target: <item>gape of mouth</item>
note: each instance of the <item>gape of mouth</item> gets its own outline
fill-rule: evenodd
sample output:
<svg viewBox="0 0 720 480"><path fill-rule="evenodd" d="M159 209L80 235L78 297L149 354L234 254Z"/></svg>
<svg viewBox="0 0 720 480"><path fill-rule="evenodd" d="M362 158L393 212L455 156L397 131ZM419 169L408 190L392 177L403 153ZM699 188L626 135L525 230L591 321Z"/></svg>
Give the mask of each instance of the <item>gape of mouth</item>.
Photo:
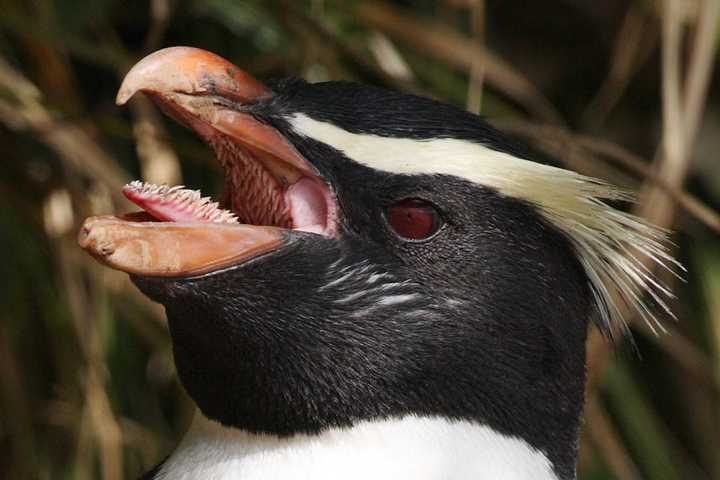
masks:
<svg viewBox="0 0 720 480"><path fill-rule="evenodd" d="M336 214L335 201L329 188L319 176L285 167L279 167L281 160L272 158L265 152L243 144L219 132L209 132L206 128L202 135L212 148L225 171L224 188L221 198L217 202L197 191L180 186L159 185L138 181L131 182L123 188L123 194L131 201L143 209L153 220L169 222L209 222L278 227L333 237L335 232ZM275 165L271 171L267 164Z"/></svg>

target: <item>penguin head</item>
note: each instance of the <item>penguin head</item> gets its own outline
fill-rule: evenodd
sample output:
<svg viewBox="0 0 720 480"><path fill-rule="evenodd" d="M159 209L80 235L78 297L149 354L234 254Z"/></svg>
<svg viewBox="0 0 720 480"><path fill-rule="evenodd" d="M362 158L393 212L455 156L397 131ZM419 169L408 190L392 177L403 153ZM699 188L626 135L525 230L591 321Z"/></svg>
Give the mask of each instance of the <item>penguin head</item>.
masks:
<svg viewBox="0 0 720 480"><path fill-rule="evenodd" d="M643 293L661 303L666 290L642 269L643 256L665 266L672 260L664 251L662 234L641 220L613 208L610 203L629 199L629 195L599 180L530 160L524 150L475 115L438 101L347 82L308 83L294 78L262 85L228 62L203 50L180 47L163 50L144 59L129 72L117 98L122 104L138 91L148 94L163 110L205 139L225 169L225 187L219 207L188 190L134 182L124 192L147 213L90 219L79 235L81 244L104 263L129 273L142 292L166 307L178 376L205 416L231 427L279 435L319 432L328 427L346 427L363 420L410 415L437 416L486 424L503 434L520 437L549 456L554 464L572 468L585 379L585 339L590 318L610 335L626 328L619 311L624 303L654 322Z"/></svg>

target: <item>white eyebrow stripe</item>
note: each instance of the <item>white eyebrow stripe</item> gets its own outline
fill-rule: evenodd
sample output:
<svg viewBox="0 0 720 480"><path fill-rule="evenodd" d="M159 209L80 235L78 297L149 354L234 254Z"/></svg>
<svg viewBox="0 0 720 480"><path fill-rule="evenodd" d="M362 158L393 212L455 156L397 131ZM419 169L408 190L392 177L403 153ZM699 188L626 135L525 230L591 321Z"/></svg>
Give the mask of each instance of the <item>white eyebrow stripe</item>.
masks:
<svg viewBox="0 0 720 480"><path fill-rule="evenodd" d="M493 150L481 144L450 138L420 140L408 138L384 137L378 135L351 133L327 122L318 121L301 113L296 113L288 118L294 130L301 135L318 140L335 148L357 162L375 169L393 173L408 174L446 174L468 179L476 183L491 185L493 179L497 182L507 181L507 163L514 159L529 164L529 168L541 168L546 166L522 160L509 154ZM479 162L481 156L483 161Z"/></svg>

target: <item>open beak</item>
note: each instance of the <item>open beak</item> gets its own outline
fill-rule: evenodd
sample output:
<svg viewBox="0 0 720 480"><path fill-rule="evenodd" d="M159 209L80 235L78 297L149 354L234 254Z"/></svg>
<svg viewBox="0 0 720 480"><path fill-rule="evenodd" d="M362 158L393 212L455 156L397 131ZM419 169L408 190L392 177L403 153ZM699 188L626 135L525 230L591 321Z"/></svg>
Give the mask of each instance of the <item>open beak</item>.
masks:
<svg viewBox="0 0 720 480"><path fill-rule="evenodd" d="M145 211L141 214L94 217L85 222L79 235L79 244L96 258L109 266L132 274L150 276L188 276L215 271L277 248L291 237L290 231L295 230L330 236L336 232L336 204L330 187L312 166L280 132L247 113L248 107L272 99L273 92L231 63L207 51L186 47L174 47L161 50L144 58L128 72L118 92L117 103L121 106L139 91L149 95L165 113L196 132L211 146L225 171L225 186L220 205L190 189L131 182L122 192Z"/></svg>

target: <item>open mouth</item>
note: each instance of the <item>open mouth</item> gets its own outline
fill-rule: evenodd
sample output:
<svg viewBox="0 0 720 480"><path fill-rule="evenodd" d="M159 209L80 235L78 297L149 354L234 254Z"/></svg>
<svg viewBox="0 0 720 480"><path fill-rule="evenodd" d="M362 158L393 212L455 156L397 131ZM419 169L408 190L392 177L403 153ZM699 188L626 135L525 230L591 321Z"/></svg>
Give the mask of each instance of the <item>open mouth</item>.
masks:
<svg viewBox="0 0 720 480"><path fill-rule="evenodd" d="M203 50L183 47L173 47L156 52L140 61L127 74L119 91L117 102L123 104L139 91L149 95L163 111L201 136L213 149L225 172L224 191L217 202L197 191L178 186L157 185L134 181L124 187L123 194L144 211L126 215L93 217L85 221L79 235L79 244L96 258L109 266L132 274L151 276L190 276L214 271L246 260L279 247L288 241L296 231L332 237L336 234L337 210L332 191L310 163L276 130L242 111L240 107L272 96L272 92L224 59Z"/></svg>

